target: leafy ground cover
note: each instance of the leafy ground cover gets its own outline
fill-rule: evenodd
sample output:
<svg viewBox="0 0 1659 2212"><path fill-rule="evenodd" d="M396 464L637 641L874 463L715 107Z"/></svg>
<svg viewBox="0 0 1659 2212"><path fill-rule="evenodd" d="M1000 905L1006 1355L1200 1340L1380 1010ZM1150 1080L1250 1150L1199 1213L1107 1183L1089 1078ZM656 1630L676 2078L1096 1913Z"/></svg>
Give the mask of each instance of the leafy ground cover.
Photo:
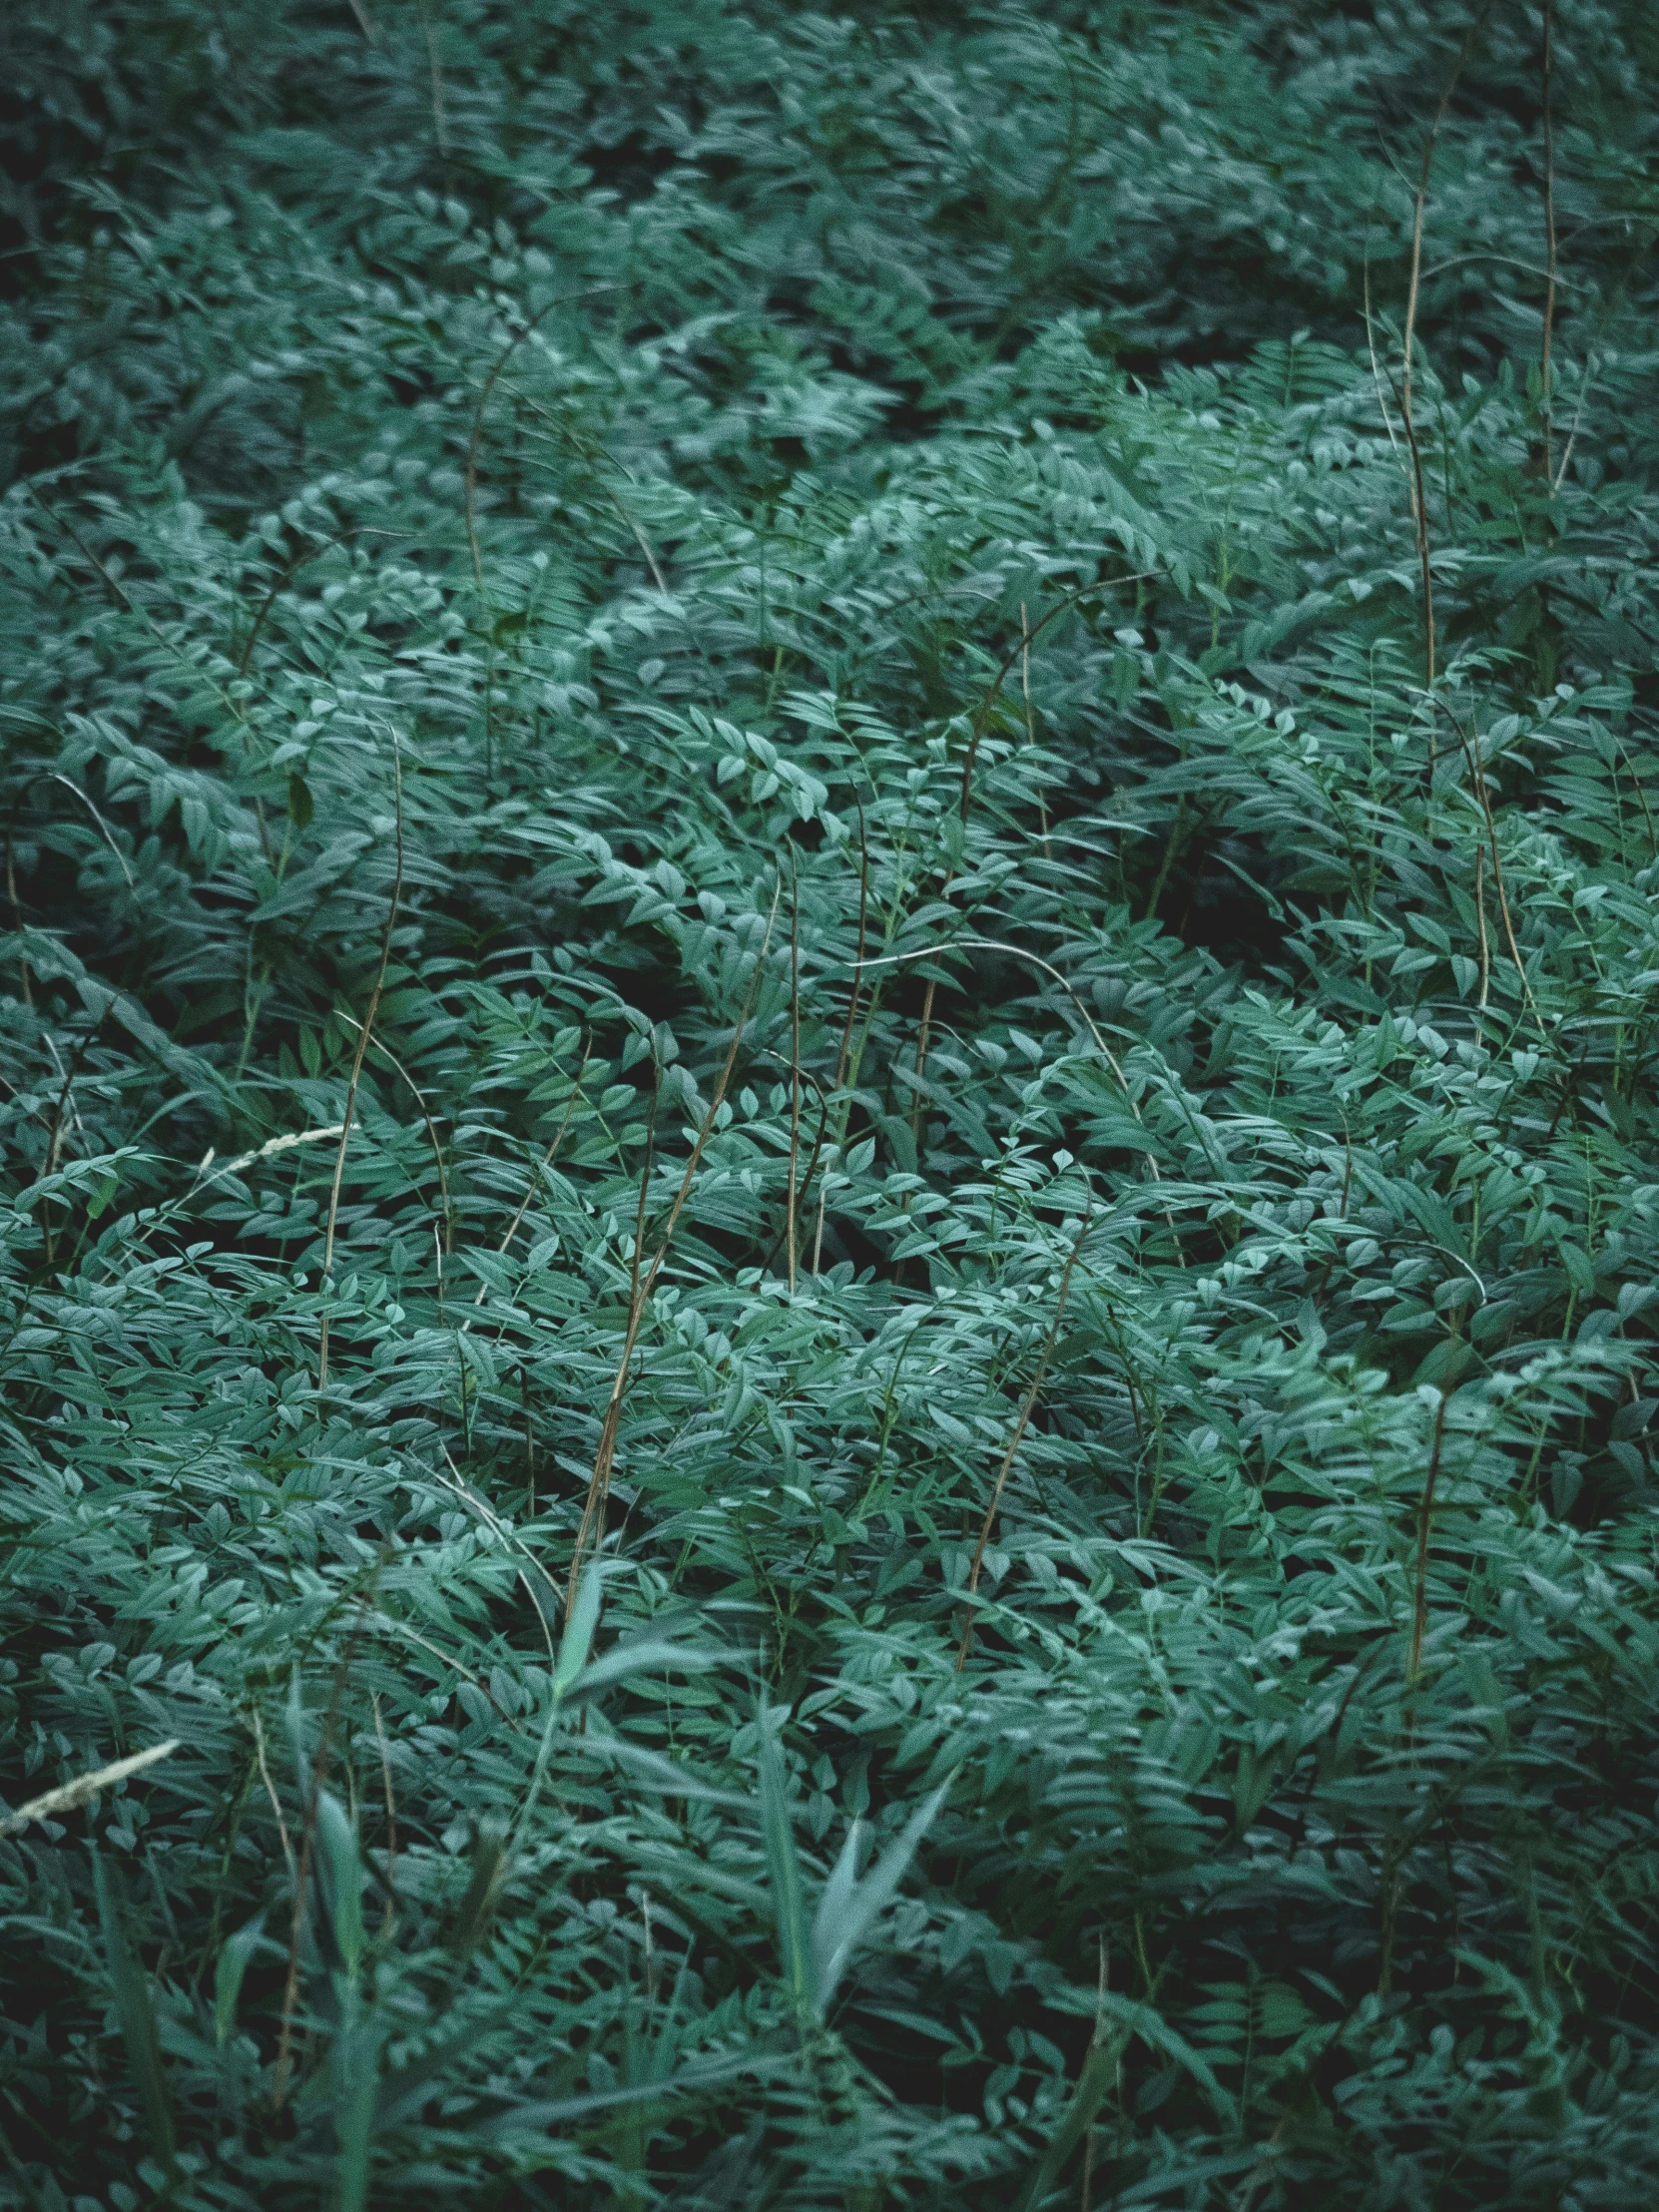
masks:
<svg viewBox="0 0 1659 2212"><path fill-rule="evenodd" d="M507 2207L1628 2207L1659 2189L1659 1596L1651 1448L1659 1281L1655 293L1657 22L1637 0L1486 5L749 6L558 0L20 0L7 12L1 514L4 1492L0 2202L66 2211L466 2203Z"/></svg>

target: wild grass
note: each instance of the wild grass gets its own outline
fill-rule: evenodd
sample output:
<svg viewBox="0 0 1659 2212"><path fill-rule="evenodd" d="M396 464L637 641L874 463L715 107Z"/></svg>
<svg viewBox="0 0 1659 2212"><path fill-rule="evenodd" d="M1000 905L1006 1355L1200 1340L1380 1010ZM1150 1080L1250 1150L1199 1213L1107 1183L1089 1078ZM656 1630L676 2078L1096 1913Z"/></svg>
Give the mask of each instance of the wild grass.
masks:
<svg viewBox="0 0 1659 2212"><path fill-rule="evenodd" d="M3 1512L0 2202L33 2207L973 2208L1646 2207L1658 2186L1655 1332L1658 1305L1654 30L1623 0L1346 13L1298 6L693 7L21 0L9 17L0 590Z"/></svg>

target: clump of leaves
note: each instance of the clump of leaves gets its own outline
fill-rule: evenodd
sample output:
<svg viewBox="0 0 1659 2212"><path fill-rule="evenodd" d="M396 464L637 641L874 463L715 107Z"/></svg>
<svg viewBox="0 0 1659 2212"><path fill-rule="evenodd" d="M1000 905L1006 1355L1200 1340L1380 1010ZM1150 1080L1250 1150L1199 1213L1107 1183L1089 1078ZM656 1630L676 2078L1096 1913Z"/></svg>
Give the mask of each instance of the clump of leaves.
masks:
<svg viewBox="0 0 1659 2212"><path fill-rule="evenodd" d="M1658 2183L1655 1333L1659 1278L1656 1032L1654 30L1621 0L1331 15L1294 4L761 11L743 7L20 5L11 10L1 524L4 1526L0 2201L32 2206L356 2207L447 2198L515 2206L1647 2206Z"/></svg>

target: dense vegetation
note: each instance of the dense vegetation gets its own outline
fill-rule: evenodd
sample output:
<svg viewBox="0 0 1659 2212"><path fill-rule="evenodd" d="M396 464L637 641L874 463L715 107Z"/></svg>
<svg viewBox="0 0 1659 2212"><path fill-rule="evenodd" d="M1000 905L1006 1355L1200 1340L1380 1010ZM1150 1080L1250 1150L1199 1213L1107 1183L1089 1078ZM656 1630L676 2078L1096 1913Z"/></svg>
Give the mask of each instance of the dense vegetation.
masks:
<svg viewBox="0 0 1659 2212"><path fill-rule="evenodd" d="M1641 0L1086 0L806 10L724 0L15 0L5 12L0 551L3 1501L0 2204L39 2207L1642 2207L1659 2192L1659 1501L1647 1430L1659 1402L1659 17ZM54 1791L173 1743L96 1794Z"/></svg>

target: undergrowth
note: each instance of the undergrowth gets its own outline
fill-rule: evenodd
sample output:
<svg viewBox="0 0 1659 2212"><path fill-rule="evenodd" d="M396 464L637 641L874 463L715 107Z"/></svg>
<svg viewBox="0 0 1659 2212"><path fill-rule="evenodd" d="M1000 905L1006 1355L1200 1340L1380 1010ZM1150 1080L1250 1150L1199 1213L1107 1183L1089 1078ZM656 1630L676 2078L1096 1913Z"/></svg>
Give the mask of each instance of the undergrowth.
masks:
<svg viewBox="0 0 1659 2212"><path fill-rule="evenodd" d="M8 12L1 514L4 1494L0 2202L44 2208L680 2207L1644 2207L1659 2189L1659 1596L1651 1448L1659 1279L1655 18L1636 0L1440 5L745 6L740 0L16 1Z"/></svg>

